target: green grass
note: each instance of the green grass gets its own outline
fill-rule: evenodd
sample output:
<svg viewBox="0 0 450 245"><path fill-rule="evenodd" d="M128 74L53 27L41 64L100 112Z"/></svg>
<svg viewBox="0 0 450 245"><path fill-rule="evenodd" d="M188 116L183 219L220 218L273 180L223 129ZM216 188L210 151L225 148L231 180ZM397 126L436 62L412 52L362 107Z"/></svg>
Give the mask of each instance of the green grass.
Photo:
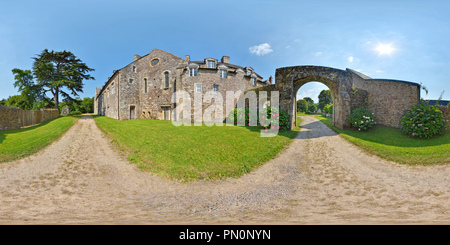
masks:
<svg viewBox="0 0 450 245"><path fill-rule="evenodd" d="M13 130L0 131L0 162L7 162L23 158L38 152L62 136L81 116L74 117L70 116L61 116L57 118L31 127Z"/></svg>
<svg viewBox="0 0 450 245"><path fill-rule="evenodd" d="M214 126L174 126L171 121L153 120L140 119L136 120L119 121L106 117L94 116L97 125L128 158L131 162L136 163L140 169L154 173L158 175L181 181L188 181L196 179L219 179L227 177L239 177L275 157L298 133L298 127L295 131L280 132L276 137L260 137L260 127Z"/></svg>
<svg viewBox="0 0 450 245"><path fill-rule="evenodd" d="M350 129L346 130L340 129L331 125L331 118L326 118L317 114L316 118L323 122L341 136L352 143L362 148L367 152L380 156L381 158L403 164L414 165L429 165L450 164L450 131L446 131L445 134L429 139L419 139L410 137L403 134L400 129L385 127L378 125L369 131L365 132Z"/></svg>

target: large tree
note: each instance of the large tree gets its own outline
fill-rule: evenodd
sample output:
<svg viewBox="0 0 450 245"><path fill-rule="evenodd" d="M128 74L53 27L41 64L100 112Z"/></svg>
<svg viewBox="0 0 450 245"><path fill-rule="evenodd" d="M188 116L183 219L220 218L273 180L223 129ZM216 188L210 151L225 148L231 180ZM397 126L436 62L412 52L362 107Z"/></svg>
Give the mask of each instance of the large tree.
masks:
<svg viewBox="0 0 450 245"><path fill-rule="evenodd" d="M44 93L50 91L53 96L56 110L57 108L58 110L59 98L60 93L66 100L73 100L71 96L78 96L78 92L83 92L83 80L94 80L94 77L90 76L88 73L95 70L90 68L72 53L68 51L54 52L56 51L49 51L45 48L37 57L33 58L35 60L33 64L33 73L37 80L39 86L44 89ZM66 88L69 92L62 89Z"/></svg>
<svg viewBox="0 0 450 245"><path fill-rule="evenodd" d="M325 105L329 104L333 104L333 100L332 95L330 90L322 90L319 95L318 97L319 101L318 103L318 107L323 111Z"/></svg>

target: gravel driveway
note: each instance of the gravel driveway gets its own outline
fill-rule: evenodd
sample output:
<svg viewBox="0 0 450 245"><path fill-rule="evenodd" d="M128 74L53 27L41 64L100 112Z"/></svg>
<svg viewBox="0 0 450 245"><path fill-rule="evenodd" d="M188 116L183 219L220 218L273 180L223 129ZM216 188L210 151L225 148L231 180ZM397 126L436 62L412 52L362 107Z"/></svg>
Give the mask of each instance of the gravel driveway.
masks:
<svg viewBox="0 0 450 245"><path fill-rule="evenodd" d="M412 167L395 164L367 155L340 137L315 118L303 116L301 133L279 156L252 172L238 179L184 183L173 182L139 170L116 151L109 141L96 126L91 116L83 116L63 137L39 153L18 161L0 164L0 224L326 224L443 223L450 223L450 166Z"/></svg>

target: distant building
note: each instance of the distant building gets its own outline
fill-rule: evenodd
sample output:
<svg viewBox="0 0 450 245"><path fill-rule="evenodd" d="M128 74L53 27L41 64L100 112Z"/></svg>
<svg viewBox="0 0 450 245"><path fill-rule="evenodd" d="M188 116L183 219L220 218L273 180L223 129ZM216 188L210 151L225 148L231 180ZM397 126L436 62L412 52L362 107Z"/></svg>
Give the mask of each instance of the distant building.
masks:
<svg viewBox="0 0 450 245"><path fill-rule="evenodd" d="M115 71L102 88L96 88L94 108L95 113L120 120L147 118L163 120L171 120L171 113L175 106L171 101L173 93L180 90L187 91L193 99L195 93L204 95L208 91L220 92L225 97L226 91L245 91L267 85L272 81L263 81L262 77L255 72L252 67L242 67L230 63L230 57L224 55L220 61L214 58L206 58L200 61L191 61L188 55L183 59L172 54L155 48L148 54L144 56L134 55L134 61L125 67ZM203 109L209 105L203 105ZM224 107L224 118L226 112Z"/></svg>

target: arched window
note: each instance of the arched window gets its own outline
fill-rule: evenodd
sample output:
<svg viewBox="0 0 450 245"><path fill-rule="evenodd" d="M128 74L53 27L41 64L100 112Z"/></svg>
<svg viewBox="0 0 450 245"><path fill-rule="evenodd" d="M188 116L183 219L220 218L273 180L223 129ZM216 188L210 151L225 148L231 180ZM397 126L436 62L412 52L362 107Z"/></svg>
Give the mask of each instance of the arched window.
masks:
<svg viewBox="0 0 450 245"><path fill-rule="evenodd" d="M147 78L144 78L144 93L147 93L148 91L148 83Z"/></svg>
<svg viewBox="0 0 450 245"><path fill-rule="evenodd" d="M164 73L164 78L165 84L165 88L169 88L169 72L167 71L165 72Z"/></svg>

